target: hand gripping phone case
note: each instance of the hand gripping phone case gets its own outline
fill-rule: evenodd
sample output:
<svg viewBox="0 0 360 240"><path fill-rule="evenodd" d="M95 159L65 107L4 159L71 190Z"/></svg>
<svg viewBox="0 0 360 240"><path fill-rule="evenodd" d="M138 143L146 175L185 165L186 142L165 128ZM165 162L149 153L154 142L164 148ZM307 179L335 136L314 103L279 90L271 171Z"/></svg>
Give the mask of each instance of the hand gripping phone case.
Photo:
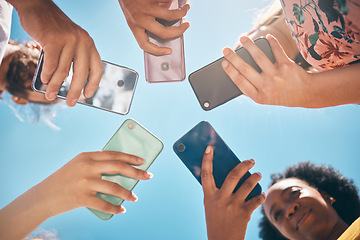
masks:
<svg viewBox="0 0 360 240"><path fill-rule="evenodd" d="M189 77L189 81L203 110L208 111L217 107L243 94L230 78L225 72L222 68L221 64L225 58L223 57L190 74ZM254 42L266 55L274 64L275 60L270 45L265 38L258 38ZM241 47L235 51L241 58L260 73L261 73L261 69L259 67L255 62L249 53L246 49Z"/></svg>
<svg viewBox="0 0 360 240"><path fill-rule="evenodd" d="M78 103L94 107L100 109L105 110L123 115L125 115L129 112L132 101L138 78L138 73L134 70L108 62L102 61L103 63L104 71L98 88L92 97L86 98L82 92L78 101ZM33 90L44 94L46 91L47 85L42 83L40 78L43 64L43 51L40 56L39 61L33 80L32 86ZM68 93L72 79L73 73L72 65L69 74L60 88L59 93L56 95L60 98L65 99Z"/></svg>
<svg viewBox="0 0 360 240"><path fill-rule="evenodd" d="M161 47L167 47L172 49L172 53L168 55L157 56L144 51L145 78L147 82L151 83L166 82L172 82L181 81L185 80L186 75L185 70L184 47L183 36L178 37L169 39L163 39L147 31L149 41ZM173 21L166 21L161 19L157 19L157 21L166 27L176 26L180 26L182 19L177 20ZM177 9L181 7L185 4L185 0L172 0L170 4L169 9Z"/></svg>
<svg viewBox="0 0 360 240"><path fill-rule="evenodd" d="M210 145L214 148L213 162L213 174L216 186L216 187L220 189L228 174L234 167L240 163L240 161L237 157L221 138L210 124L206 121L202 121L193 128L182 137L174 143L173 148L174 151L180 159L198 181L201 185L201 168L203 156L206 148ZM257 184L247 197L246 201L256 196L261 194L262 190L261 186ZM252 175L248 172L241 178L234 191L235 193L246 179Z"/></svg>
<svg viewBox="0 0 360 240"><path fill-rule="evenodd" d="M141 157L145 161L142 165L133 167L146 171L163 149L163 145L162 141L134 120L130 119L124 121L124 122L109 141L103 149L107 151L116 151L134 155ZM112 175L103 174L102 179L114 182L131 191L135 186L139 180L127 177L120 174ZM124 200L114 196L98 192L97 195L99 198L103 199L112 204L118 206L122 204ZM108 220L114 215L89 208L93 213L103 220Z"/></svg>

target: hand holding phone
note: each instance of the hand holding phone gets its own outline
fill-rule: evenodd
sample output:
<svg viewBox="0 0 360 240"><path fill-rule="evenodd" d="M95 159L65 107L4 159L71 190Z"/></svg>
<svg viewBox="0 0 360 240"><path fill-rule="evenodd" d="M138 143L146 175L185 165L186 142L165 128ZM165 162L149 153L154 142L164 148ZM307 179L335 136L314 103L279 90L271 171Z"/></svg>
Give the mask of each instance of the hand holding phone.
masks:
<svg viewBox="0 0 360 240"><path fill-rule="evenodd" d="M202 163L202 172L201 176L204 195L204 201L208 239L222 239L226 240L235 239L244 239L248 222L249 222L252 212L265 201L265 195L263 194L258 195L247 201L245 199L261 178L261 174L257 173L253 174L245 180L246 184L242 185L235 193L232 193L240 178L244 176L254 165L254 160L247 160L240 163L229 173L220 190L216 187L214 182L212 161L215 153L212 147L208 146L205 151Z"/></svg>
<svg viewBox="0 0 360 240"><path fill-rule="evenodd" d="M173 144L173 149L180 159L198 181L201 185L201 169L203 156L206 148L211 145L214 150L213 163L213 174L215 182L217 188L220 189L229 173L233 169L241 162L207 121L202 121L193 128ZM261 194L261 186L257 183L254 188L246 197L246 201L256 196ZM233 191L235 193L251 174L247 171L242 178L238 182Z"/></svg>
<svg viewBox="0 0 360 240"><path fill-rule="evenodd" d="M221 65L225 58L223 57L190 74L189 77L189 81L202 108L206 111L213 109L243 94L226 73L223 69ZM262 72L260 68L246 49L242 47L234 51L239 56L259 73ZM274 63L275 59L268 41L264 38L259 38L253 42L262 50L272 63Z"/></svg>
<svg viewBox="0 0 360 240"><path fill-rule="evenodd" d="M183 37L182 35L177 37L164 39L157 35L152 32L147 31L149 42L160 47L164 47L173 49L171 53L166 55L155 55L145 51L144 52L145 78L149 83L183 81L186 76L185 69L184 48ZM167 21L163 19L156 19L157 23L160 24L166 28L173 27L179 27L182 22L182 18L171 21ZM170 0L168 8L170 10L179 9L184 5L185 1L183 0Z"/></svg>
<svg viewBox="0 0 360 240"><path fill-rule="evenodd" d="M35 40L44 48L45 56L44 69L41 75L44 83L49 85L46 92L46 99L50 101L55 99L61 85L72 62L75 62L75 73L76 77L67 97L66 102L68 106L74 106L79 97L82 90L85 91L85 95L89 97L93 95L99 84L102 70L102 65L100 57L93 40L86 31L76 24L68 17L64 13L53 1L22 1L8 0L8 2L14 6L18 13L22 28ZM88 84L84 87L85 82L88 77Z"/></svg>
<svg viewBox="0 0 360 240"><path fill-rule="evenodd" d="M122 9L127 22L141 49L147 52L158 56L166 54L169 54L170 49L166 46L159 46L149 41L148 36L143 32L148 31L164 39L175 38L182 35L189 26L189 23L183 23L170 29L154 20L160 18L170 22L176 20L183 18L187 13L190 8L190 4L179 4L179 8L169 9L168 2L170 1L156 0L118 0Z"/></svg>
<svg viewBox="0 0 360 240"><path fill-rule="evenodd" d="M81 207L89 207L115 214L123 213L126 209L121 206L115 206L96 197L96 191L101 191L121 197L129 201L135 201L136 197L131 194L131 192L119 186L107 181L102 180L99 176L102 173L120 173L126 176L142 180L147 180L150 178L149 173L136 168L133 166L143 164L136 157L125 153L105 151L100 151L96 152L85 152L78 155L44 180L27 191L0 210L0 227L1 239L24 239L41 224L50 217Z"/></svg>
<svg viewBox="0 0 360 240"><path fill-rule="evenodd" d="M105 146L102 150L107 151L116 151L137 156L143 159L144 163L139 166L133 166L136 168L146 171L163 149L163 142L154 135L134 120L133 119L129 119L124 121L124 122ZM116 183L130 191L135 187L139 180L119 174L103 174L102 179ZM96 196L114 205L118 206L122 204L124 200L115 196L99 192L98 192ZM89 209L102 220L108 220L114 215L93 209Z"/></svg>
<svg viewBox="0 0 360 240"><path fill-rule="evenodd" d="M83 91L78 99L78 103L109 111L120 114L125 115L129 112L138 78L138 73L134 70L104 61L102 61L103 67L104 69L99 86L95 93L90 98L86 98ZM40 56L37 68L34 75L32 86L33 90L45 94L48 86L42 82L40 78L43 66L44 53L42 52ZM72 65L69 74L61 86L59 91L57 97L64 99L67 97L72 82L73 70Z"/></svg>

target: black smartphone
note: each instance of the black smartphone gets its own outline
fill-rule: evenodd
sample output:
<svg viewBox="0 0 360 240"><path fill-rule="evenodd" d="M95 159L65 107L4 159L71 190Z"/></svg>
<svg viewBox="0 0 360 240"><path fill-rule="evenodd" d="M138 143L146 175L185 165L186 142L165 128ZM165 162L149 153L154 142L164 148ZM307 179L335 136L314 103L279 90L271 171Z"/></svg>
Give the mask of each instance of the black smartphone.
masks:
<svg viewBox="0 0 360 240"><path fill-rule="evenodd" d="M78 101L78 103L109 111L120 114L125 115L129 112L139 74L134 70L108 62L102 60L104 71L99 86L97 90L92 97L86 98L82 92ZM40 78L43 64L44 55L42 50L39 60L38 65L33 78L32 89L37 92L45 94L47 85L42 83ZM65 99L69 91L73 73L72 65L69 74L60 88L57 97Z"/></svg>
<svg viewBox="0 0 360 240"><path fill-rule="evenodd" d="M196 96L202 108L206 111L210 110L219 106L243 94L233 82L230 78L225 72L222 68L221 64L225 58L223 57L190 74L189 77L189 81ZM269 42L264 38L258 38L254 42L266 55L270 59L273 64L275 61ZM234 51L241 57L241 58L255 69L261 74L261 69L255 62L249 53L245 48L242 47Z"/></svg>
<svg viewBox="0 0 360 240"><path fill-rule="evenodd" d="M198 181L201 185L201 169L202 161L205 150L209 145L213 147L214 151L213 160L213 174L215 182L217 188L220 188L225 180L228 174L234 167L240 163L240 161L237 157L221 138L210 124L206 121L202 121L174 143L173 150L184 164ZM261 186L257 184L247 197L246 201L256 196L261 194L262 190ZM241 178L234 191L235 193L246 179L252 175L248 172Z"/></svg>

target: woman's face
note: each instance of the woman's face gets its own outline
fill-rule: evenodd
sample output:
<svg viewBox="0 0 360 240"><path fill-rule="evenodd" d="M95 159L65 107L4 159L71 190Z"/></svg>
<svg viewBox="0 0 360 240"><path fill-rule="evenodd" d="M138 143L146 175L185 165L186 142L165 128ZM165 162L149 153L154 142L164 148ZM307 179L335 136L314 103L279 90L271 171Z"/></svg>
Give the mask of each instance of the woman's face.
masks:
<svg viewBox="0 0 360 240"><path fill-rule="evenodd" d="M339 216L331 205L329 196L326 194L322 194L316 189L310 186L304 181L294 178L287 178L289 179L280 180L269 188L266 199L263 205L266 216L269 220L278 230L282 235L289 239L326 239L336 224L339 218Z"/></svg>

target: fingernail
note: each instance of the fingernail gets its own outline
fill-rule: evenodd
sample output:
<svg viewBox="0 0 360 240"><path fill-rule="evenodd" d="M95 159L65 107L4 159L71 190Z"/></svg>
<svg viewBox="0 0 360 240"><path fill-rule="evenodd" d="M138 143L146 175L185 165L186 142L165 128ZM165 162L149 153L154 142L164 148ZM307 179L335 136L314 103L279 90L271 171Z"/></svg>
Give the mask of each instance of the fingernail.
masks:
<svg viewBox="0 0 360 240"><path fill-rule="evenodd" d="M47 96L49 96L49 100L54 100L56 97L56 93L51 93Z"/></svg>
<svg viewBox="0 0 360 240"><path fill-rule="evenodd" d="M190 23L188 22L183 23L186 24L186 28L187 30L190 26Z"/></svg>
<svg viewBox="0 0 360 240"><path fill-rule="evenodd" d="M211 151L211 146L208 146L205 151L206 154L209 154Z"/></svg>
<svg viewBox="0 0 360 240"><path fill-rule="evenodd" d="M71 102L72 106L75 106L77 102L76 98L75 100L72 100Z"/></svg>
<svg viewBox="0 0 360 240"><path fill-rule="evenodd" d="M139 163L143 163L144 161L142 158L138 157L137 156L136 161Z"/></svg>
<svg viewBox="0 0 360 240"><path fill-rule="evenodd" d="M222 63L223 68L227 68L228 67L228 63L225 59Z"/></svg>
<svg viewBox="0 0 360 240"><path fill-rule="evenodd" d="M153 174L149 172L146 172L144 173L145 177L150 179L153 178Z"/></svg>
<svg viewBox="0 0 360 240"><path fill-rule="evenodd" d="M259 178L262 178L262 174L259 172L256 173L261 177Z"/></svg>
<svg viewBox="0 0 360 240"><path fill-rule="evenodd" d="M250 159L249 162L254 165L255 163L254 159Z"/></svg>
<svg viewBox="0 0 360 240"><path fill-rule="evenodd" d="M167 55L172 53L172 50L167 50L163 53L166 54L167 54Z"/></svg>
<svg viewBox="0 0 360 240"><path fill-rule="evenodd" d="M132 197L134 202L138 201L138 198L135 193L132 192Z"/></svg>
<svg viewBox="0 0 360 240"><path fill-rule="evenodd" d="M122 205L121 209L121 213L125 213L126 211L126 207L125 209Z"/></svg>
<svg viewBox="0 0 360 240"><path fill-rule="evenodd" d="M263 192L260 194L263 195L266 199L266 194L267 193Z"/></svg>
<svg viewBox="0 0 360 240"><path fill-rule="evenodd" d="M226 47L223 51L224 56L226 56L230 54L230 50L227 48Z"/></svg>
<svg viewBox="0 0 360 240"><path fill-rule="evenodd" d="M240 42L243 44L247 42L248 42L249 38L244 36L240 38Z"/></svg>

